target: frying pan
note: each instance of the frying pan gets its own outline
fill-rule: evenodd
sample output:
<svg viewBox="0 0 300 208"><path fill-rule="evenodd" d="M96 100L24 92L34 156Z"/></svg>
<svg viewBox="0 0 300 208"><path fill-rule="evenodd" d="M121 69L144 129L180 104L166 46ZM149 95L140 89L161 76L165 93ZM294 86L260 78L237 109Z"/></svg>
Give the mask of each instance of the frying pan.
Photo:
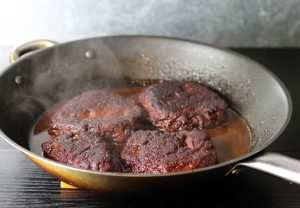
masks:
<svg viewBox="0 0 300 208"><path fill-rule="evenodd" d="M216 177L237 172L241 167L245 166L263 171L280 177L296 183L300 183L300 164L297 160L275 153L269 153L262 151L278 138L287 125L291 116L292 109L291 98L286 88L278 78L263 66L248 58L237 53L208 45L190 41L171 38L143 36L116 36L112 37L101 37L86 39L55 45L50 41L45 40L32 42L19 47L11 56L11 60L15 60L21 55L33 50L53 46L24 56L4 70L0 77L0 136L23 153L36 164L65 182L81 188L114 192L137 191L148 190L159 187L168 187L193 181L199 182L212 180ZM206 168L182 172L158 174L138 174L99 172L71 167L45 158L32 149L29 136L32 127L42 113L60 101L92 88L106 88L124 86L128 79L138 80L157 79L176 79L193 80L205 83L226 96L232 103L232 107L240 113L248 123L252 133L251 149L249 153L241 157Z"/></svg>

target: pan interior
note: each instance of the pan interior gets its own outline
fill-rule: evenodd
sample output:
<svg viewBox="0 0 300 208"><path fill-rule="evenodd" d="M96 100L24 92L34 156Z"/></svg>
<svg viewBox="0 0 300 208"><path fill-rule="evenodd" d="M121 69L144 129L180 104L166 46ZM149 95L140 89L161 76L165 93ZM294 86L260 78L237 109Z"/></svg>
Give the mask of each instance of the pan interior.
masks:
<svg viewBox="0 0 300 208"><path fill-rule="evenodd" d="M171 39L148 37L107 37L82 40L63 44L26 56L8 68L0 78L0 127L4 134L20 145L28 149L28 138L29 132L39 116L47 109L64 99L69 98L88 89L99 88L108 88L122 86L126 86L127 79L162 79L193 80L205 83L223 94L231 101L234 109L241 113L250 127L253 138L252 143L252 151L259 150L273 140L281 132L289 117L290 109L288 96L278 80L260 65L240 55L227 51L204 45L191 42Z"/></svg>

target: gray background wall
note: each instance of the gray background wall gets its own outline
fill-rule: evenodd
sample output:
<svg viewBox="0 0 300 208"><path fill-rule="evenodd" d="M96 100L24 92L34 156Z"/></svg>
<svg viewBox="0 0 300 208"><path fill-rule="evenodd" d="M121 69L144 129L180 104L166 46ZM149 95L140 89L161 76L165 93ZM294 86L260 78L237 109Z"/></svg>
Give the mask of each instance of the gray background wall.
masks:
<svg viewBox="0 0 300 208"><path fill-rule="evenodd" d="M0 45L16 45L23 42L39 38L46 38L61 41L59 42L95 36L129 34L147 34L173 36L196 40L221 46L242 47L264 47L269 46L276 47L280 46L293 47L300 46L300 0L159 0L50 0L10 0L0 2Z"/></svg>

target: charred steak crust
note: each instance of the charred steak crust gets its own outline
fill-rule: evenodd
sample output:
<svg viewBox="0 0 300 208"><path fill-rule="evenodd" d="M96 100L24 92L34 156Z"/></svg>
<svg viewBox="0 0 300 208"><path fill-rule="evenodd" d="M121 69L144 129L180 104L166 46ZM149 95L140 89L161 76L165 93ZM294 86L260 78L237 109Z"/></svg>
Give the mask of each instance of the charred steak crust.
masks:
<svg viewBox="0 0 300 208"><path fill-rule="evenodd" d="M50 121L49 135L58 135L82 132L83 131L87 131L95 133L100 133L112 138L117 142L122 142L134 131L141 128L146 121L146 111L141 107L132 99L115 94L107 90L92 90L83 93L73 98L57 108L51 116Z"/></svg>
<svg viewBox="0 0 300 208"><path fill-rule="evenodd" d="M147 110L154 125L169 131L190 130L195 128L200 129L205 129L217 126L224 122L228 105L218 94L210 89L206 86L199 83L186 81L165 81L161 83L151 85L144 90L139 97L139 101L144 107Z"/></svg>
<svg viewBox="0 0 300 208"><path fill-rule="evenodd" d="M97 171L108 171L112 172L117 171L121 171L121 166L119 161L118 152L116 145L106 138L102 136L95 134L87 132L82 132L78 134L67 134L56 136L42 144L42 148L44 156L50 159L70 165L74 167L89 169Z"/></svg>
<svg viewBox="0 0 300 208"><path fill-rule="evenodd" d="M116 94L108 90L93 90L85 92L61 104L50 115L50 123L48 131L52 138L41 145L45 157L60 162L76 167L99 171L122 172L126 169L132 173L160 173L184 171L213 165L218 162L216 151L209 137L202 129L215 127L225 122L228 104L215 92L204 85L195 82L181 81L163 81L162 83L154 84L147 87L140 93L137 99L139 103L138 105L133 99Z"/></svg>
<svg viewBox="0 0 300 208"><path fill-rule="evenodd" d="M130 169L132 173L161 173L183 171L206 167L217 163L217 156L216 151L212 143L207 134L199 130L175 132L165 132L157 130L152 131L148 130L144 131L140 130L131 135L121 153L121 157L127 167Z"/></svg>

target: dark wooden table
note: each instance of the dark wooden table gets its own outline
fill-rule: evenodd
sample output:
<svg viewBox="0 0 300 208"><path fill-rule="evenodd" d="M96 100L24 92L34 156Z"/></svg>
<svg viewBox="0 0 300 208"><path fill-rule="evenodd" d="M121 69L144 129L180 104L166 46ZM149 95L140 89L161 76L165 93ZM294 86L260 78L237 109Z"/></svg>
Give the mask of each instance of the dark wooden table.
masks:
<svg viewBox="0 0 300 208"><path fill-rule="evenodd" d="M59 180L48 174L32 163L20 153L0 140L0 207L28 207L32 208L37 207L158 207L165 206L200 207L204 206L204 201L208 202L210 207L300 207L300 185L291 184L283 180L248 169L246 169L239 174L234 176L228 176L218 179L209 186L198 186L191 191L188 187L178 190L166 193L146 193L138 195L125 196L105 195L89 191L77 190L62 190L59 186ZM292 96L294 108L293 115L290 123L286 130L279 139L270 146L267 150L282 153L300 159L300 92L300 49L235 49L235 50L255 59L269 68L285 83Z"/></svg>

